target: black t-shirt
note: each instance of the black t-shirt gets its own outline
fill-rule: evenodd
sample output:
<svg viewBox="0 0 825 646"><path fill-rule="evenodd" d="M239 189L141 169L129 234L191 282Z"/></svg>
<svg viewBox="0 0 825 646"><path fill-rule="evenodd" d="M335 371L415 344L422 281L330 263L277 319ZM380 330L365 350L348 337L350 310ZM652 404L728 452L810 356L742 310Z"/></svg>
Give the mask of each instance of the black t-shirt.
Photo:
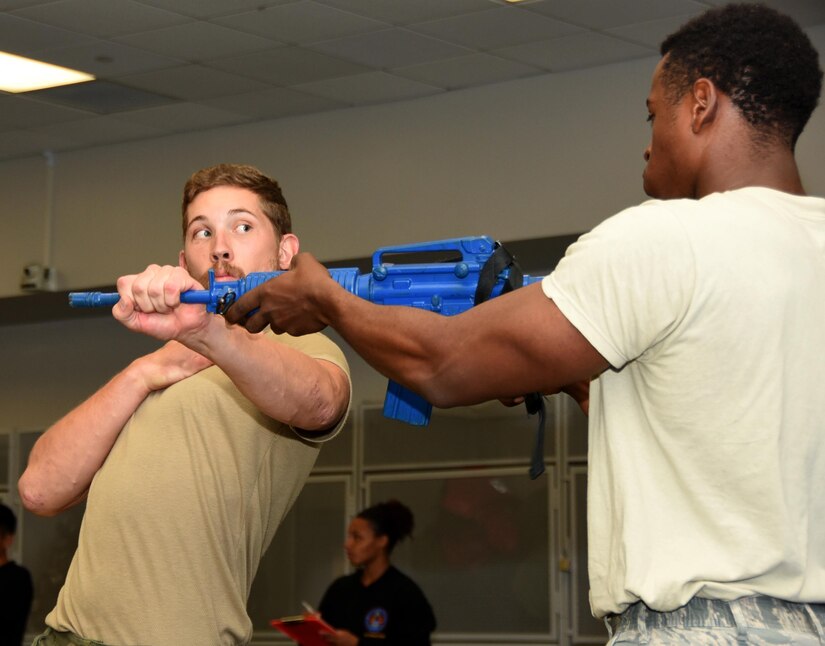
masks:
<svg viewBox="0 0 825 646"><path fill-rule="evenodd" d="M380 643L389 646L430 646L430 635L436 627L436 620L430 605L420 588L414 581L391 565L380 578L366 588L360 581L360 572L337 579L326 592L320 604L319 610L324 620L337 629L346 630L359 637L359 644L376 645Z"/></svg>
<svg viewBox="0 0 825 646"><path fill-rule="evenodd" d="M12 560L0 566L0 644L17 646L22 643L27 621L31 606L33 592L32 579L27 569L18 565Z"/></svg>

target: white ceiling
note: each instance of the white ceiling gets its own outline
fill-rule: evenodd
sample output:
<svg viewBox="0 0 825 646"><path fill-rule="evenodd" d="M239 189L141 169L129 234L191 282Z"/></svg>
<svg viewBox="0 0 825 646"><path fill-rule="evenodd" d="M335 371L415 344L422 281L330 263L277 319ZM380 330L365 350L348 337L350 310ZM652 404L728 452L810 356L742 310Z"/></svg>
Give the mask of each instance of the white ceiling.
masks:
<svg viewBox="0 0 825 646"><path fill-rule="evenodd" d="M660 40L691 16L726 0L531 0L519 5L505 5L495 0L0 0L0 49L96 74L98 81L19 95L0 93L0 160L51 151L60 151L353 106L410 99L468 87L656 55ZM769 4L796 18L804 28L825 23L825 0L767 0Z"/></svg>

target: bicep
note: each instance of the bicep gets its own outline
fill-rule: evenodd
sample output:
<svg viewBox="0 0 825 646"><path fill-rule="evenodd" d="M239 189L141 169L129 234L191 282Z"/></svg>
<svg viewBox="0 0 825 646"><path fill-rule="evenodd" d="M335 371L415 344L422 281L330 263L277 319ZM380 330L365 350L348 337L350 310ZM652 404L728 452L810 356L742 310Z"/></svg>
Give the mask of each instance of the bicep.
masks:
<svg viewBox="0 0 825 646"><path fill-rule="evenodd" d="M452 406L538 391L547 394L557 392L566 385L591 378L608 367L608 362L567 319L553 301L544 294L539 283L496 298L472 309L455 319L454 329L444 342L453 344L452 359L446 363L456 365L449 378L465 385L460 390L468 401L458 401Z"/></svg>

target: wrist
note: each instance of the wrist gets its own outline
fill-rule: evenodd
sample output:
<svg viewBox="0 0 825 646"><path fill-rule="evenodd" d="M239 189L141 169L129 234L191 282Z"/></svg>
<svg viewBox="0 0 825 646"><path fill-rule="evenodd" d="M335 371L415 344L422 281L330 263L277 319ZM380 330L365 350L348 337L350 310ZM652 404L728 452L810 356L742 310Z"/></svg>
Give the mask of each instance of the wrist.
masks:
<svg viewBox="0 0 825 646"><path fill-rule="evenodd" d="M153 369L151 362L151 355L145 355L134 360L120 373L120 377L125 381L127 387L146 396L153 391L157 389L154 385L154 380L152 379Z"/></svg>
<svg viewBox="0 0 825 646"><path fill-rule="evenodd" d="M350 311L347 305L347 301L350 301L350 307L354 307L367 302L336 284L335 286L324 290L315 295L314 303L320 322L327 326L335 328L337 323L340 321L342 313Z"/></svg>
<svg viewBox="0 0 825 646"><path fill-rule="evenodd" d="M210 314L206 314L201 324L194 328L187 330L179 335L176 340L183 345L192 350L207 357L211 357L211 352L216 348L220 348L225 341L226 334L230 331L230 327L222 316Z"/></svg>

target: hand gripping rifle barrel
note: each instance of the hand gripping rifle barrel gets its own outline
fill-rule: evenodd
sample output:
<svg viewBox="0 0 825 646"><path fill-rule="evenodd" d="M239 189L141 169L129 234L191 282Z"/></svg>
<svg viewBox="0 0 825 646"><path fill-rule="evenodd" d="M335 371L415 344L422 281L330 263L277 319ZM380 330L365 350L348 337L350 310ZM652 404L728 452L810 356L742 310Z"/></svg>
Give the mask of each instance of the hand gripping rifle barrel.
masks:
<svg viewBox="0 0 825 646"><path fill-rule="evenodd" d="M489 237L477 236L381 248L372 255L372 271L362 274L358 268L334 268L329 270L331 277L342 287L351 293L376 304L409 306L445 315L454 315L470 309L478 300L479 283L485 271L489 274L494 255L501 247ZM182 292L181 303L204 304L210 312L223 314L241 295L284 272L256 272L236 280L216 282L210 270L208 289ZM420 396L390 380L384 404L384 416L414 425L428 425L432 406ZM88 292L73 292L68 295L71 307L94 307L113 306L119 299L118 293ZM484 299L492 298L521 285L511 283L517 269L511 264L500 270L494 268L491 277L491 289ZM449 258L438 262L402 262L406 259L419 260L434 257ZM539 281L542 277L521 276L520 284L526 285Z"/></svg>

